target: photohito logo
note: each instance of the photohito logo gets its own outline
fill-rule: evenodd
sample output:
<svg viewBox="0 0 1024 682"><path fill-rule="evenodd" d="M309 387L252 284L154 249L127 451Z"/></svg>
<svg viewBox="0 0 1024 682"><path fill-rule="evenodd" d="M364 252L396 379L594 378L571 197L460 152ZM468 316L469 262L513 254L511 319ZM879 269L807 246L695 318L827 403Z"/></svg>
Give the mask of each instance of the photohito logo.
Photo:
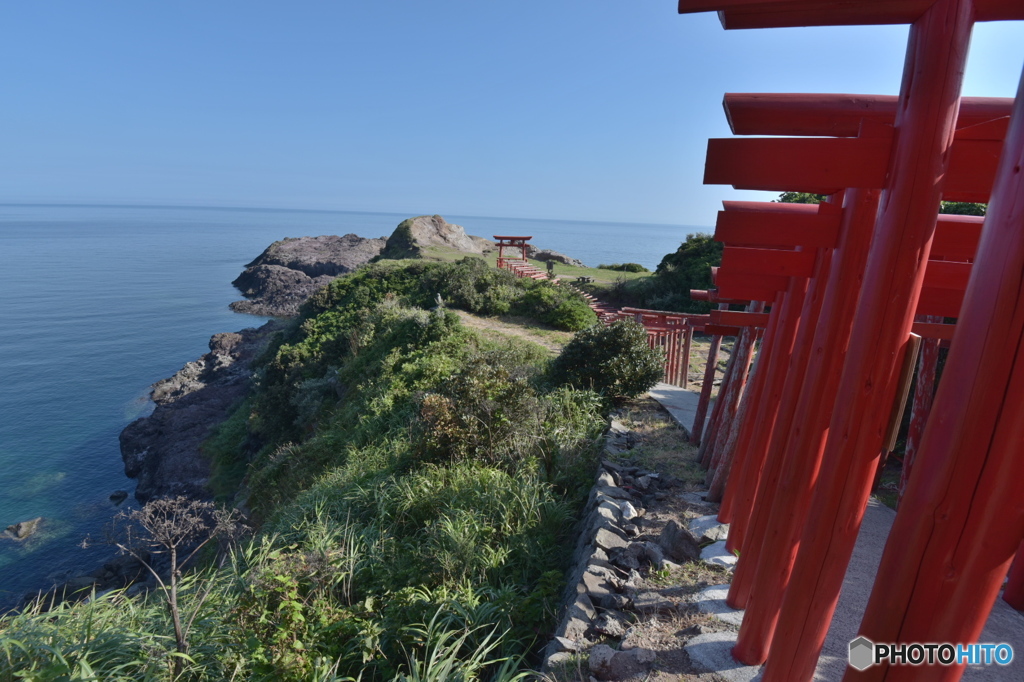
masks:
<svg viewBox="0 0 1024 682"><path fill-rule="evenodd" d="M885 663L892 665L957 665L961 664L978 665L1009 665L1015 656L1012 646L1006 643L982 643L968 644L934 643L883 644L875 643L860 635L849 643L849 664L858 671L862 671L874 665Z"/></svg>

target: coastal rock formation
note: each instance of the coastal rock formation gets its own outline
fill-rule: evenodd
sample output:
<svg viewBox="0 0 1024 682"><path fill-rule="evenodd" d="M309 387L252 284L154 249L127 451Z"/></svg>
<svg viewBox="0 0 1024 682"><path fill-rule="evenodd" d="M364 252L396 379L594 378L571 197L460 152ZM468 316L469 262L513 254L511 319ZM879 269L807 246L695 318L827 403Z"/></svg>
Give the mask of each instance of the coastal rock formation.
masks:
<svg viewBox="0 0 1024 682"><path fill-rule="evenodd" d="M546 249L538 249L532 245L528 245L527 252L528 258L541 261L553 261L576 267L585 267L582 261L552 250Z"/></svg>
<svg viewBox="0 0 1024 682"><path fill-rule="evenodd" d="M384 238L370 239L349 234L342 236L328 236L289 238L275 242L247 266L245 271L232 282L248 300L233 302L230 307L237 312L275 316L293 316L297 314L299 306L314 292L338 276L354 270L381 253L387 243Z"/></svg>
<svg viewBox="0 0 1024 682"><path fill-rule="evenodd" d="M174 376L154 384L151 396L156 405L154 412L129 424L119 436L126 476L139 479L135 496L141 503L155 496L184 495L193 498L207 498L206 484L210 474L209 464L199 449L212 428L226 418L231 407L247 393L251 372L251 363L263 349L272 333L282 326L277 322L269 322L258 329L250 328L234 333L217 334L209 341L210 352L187 364Z"/></svg>
<svg viewBox="0 0 1024 682"><path fill-rule="evenodd" d="M16 523L8 526L2 534L8 538L21 541L26 539L36 532L43 517L36 517L36 518Z"/></svg>
<svg viewBox="0 0 1024 682"><path fill-rule="evenodd" d="M484 238L467 235L463 227L449 223L439 215L428 216L424 215L408 219L399 224L387 241L382 257L395 259L416 257L421 256L424 248L438 246L465 252L469 254L481 254L488 253L496 248L493 242Z"/></svg>

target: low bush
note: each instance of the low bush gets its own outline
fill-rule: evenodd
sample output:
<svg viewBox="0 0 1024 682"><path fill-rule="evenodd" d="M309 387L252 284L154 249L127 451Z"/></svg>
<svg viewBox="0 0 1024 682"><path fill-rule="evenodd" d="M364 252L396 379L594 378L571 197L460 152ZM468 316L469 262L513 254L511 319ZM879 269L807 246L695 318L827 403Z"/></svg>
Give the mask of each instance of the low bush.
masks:
<svg viewBox="0 0 1024 682"><path fill-rule="evenodd" d="M604 269L616 271L639 273L643 273L650 272L650 270L642 265L641 264L629 262L630 263L612 264L607 265L605 264L598 265L598 269Z"/></svg>
<svg viewBox="0 0 1024 682"><path fill-rule="evenodd" d="M597 325L576 334L553 362L550 369L550 376L555 384L567 384L580 388L593 390L611 398L621 398L638 396L656 384L663 376L663 354L661 350L649 348L645 327L632 320L620 320L607 327Z"/></svg>

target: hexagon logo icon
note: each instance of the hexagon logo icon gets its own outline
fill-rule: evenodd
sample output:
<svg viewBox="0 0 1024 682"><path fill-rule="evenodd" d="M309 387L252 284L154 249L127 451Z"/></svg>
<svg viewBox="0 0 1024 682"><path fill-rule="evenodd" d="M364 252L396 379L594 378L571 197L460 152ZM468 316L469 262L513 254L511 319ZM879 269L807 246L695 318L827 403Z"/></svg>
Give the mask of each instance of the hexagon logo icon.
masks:
<svg viewBox="0 0 1024 682"><path fill-rule="evenodd" d="M858 671L862 671L873 665L874 653L874 643L861 635L849 643L849 664Z"/></svg>

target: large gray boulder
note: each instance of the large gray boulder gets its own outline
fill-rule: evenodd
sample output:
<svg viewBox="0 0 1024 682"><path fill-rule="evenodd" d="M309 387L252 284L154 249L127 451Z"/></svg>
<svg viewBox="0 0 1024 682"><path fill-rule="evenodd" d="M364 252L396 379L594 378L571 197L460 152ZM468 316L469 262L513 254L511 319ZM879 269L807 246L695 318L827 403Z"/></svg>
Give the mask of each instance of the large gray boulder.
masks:
<svg viewBox="0 0 1024 682"><path fill-rule="evenodd" d="M387 241L382 257L396 259L418 257L423 255L423 249L434 246L443 247L471 254L483 254L494 250L494 243L483 238L467 235L463 227L449 223L439 215L424 215L408 219L399 224Z"/></svg>
<svg viewBox="0 0 1024 682"><path fill-rule="evenodd" d="M353 271L381 253L387 243L384 238L369 239L349 234L342 236L327 236L288 238L273 243L258 257L247 265L245 270L233 283L247 299L232 303L231 308L237 312L284 317L297 315L300 305L316 291L340 275Z"/></svg>

